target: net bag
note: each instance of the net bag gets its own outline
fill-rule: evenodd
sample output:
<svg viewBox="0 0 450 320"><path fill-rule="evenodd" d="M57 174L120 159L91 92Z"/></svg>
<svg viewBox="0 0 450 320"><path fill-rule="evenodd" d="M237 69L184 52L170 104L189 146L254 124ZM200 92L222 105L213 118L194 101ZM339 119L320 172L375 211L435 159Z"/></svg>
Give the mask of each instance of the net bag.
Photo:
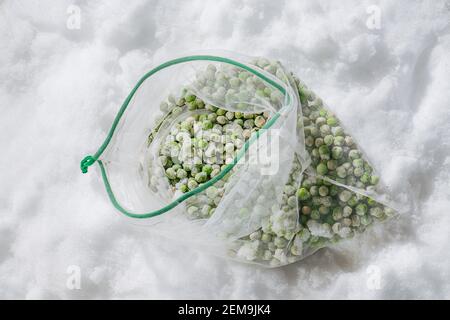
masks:
<svg viewBox="0 0 450 320"><path fill-rule="evenodd" d="M396 213L378 176L362 150L327 106L302 82L279 62L263 58L252 58L233 53L221 52L181 57L162 63L144 75L132 90L121 107L104 142L94 155L85 157L80 164L84 174L92 164L97 163L108 195L115 208L125 216L137 222L147 224L156 231L213 253L241 261L274 267L288 264L304 258L319 249L362 232L375 222L382 221Z"/></svg>

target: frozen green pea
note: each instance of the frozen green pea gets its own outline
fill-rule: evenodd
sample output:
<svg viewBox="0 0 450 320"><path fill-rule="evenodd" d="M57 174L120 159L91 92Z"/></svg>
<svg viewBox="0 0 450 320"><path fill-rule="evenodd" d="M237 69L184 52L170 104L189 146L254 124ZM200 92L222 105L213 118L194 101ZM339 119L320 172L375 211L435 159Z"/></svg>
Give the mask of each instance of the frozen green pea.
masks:
<svg viewBox="0 0 450 320"><path fill-rule="evenodd" d="M314 196L318 195L319 191L317 186L311 186L309 190L310 194L313 196Z"/></svg>
<svg viewBox="0 0 450 320"><path fill-rule="evenodd" d="M228 111L227 111L225 115L226 118L230 121L234 119L234 112Z"/></svg>
<svg viewBox="0 0 450 320"><path fill-rule="evenodd" d="M350 147L353 146L354 142L353 138L350 136L345 136L345 144Z"/></svg>
<svg viewBox="0 0 450 320"><path fill-rule="evenodd" d="M324 124L320 126L320 130L321 134L325 136L331 133L331 131L330 126L329 126L325 124Z"/></svg>
<svg viewBox="0 0 450 320"><path fill-rule="evenodd" d="M349 155L348 153L350 159L356 159L360 158L360 152L358 150L354 149L353 149L349 151Z"/></svg>
<svg viewBox="0 0 450 320"><path fill-rule="evenodd" d="M185 97L185 101L188 102L193 102L196 98L196 96L192 94L187 94Z"/></svg>
<svg viewBox="0 0 450 320"><path fill-rule="evenodd" d="M322 163L320 163L316 168L318 174L321 175L325 175L328 171L327 165L326 165Z"/></svg>
<svg viewBox="0 0 450 320"><path fill-rule="evenodd" d="M310 133L312 137L318 137L320 134L320 132L318 128L314 127L310 127Z"/></svg>
<svg viewBox="0 0 450 320"><path fill-rule="evenodd" d="M309 241L307 240L309 239L311 235L309 230L305 228L303 228L303 229L299 231L297 235L300 239L303 242Z"/></svg>
<svg viewBox="0 0 450 320"><path fill-rule="evenodd" d="M249 129L253 128L254 126L254 120L252 119L248 119L244 121L244 128Z"/></svg>
<svg viewBox="0 0 450 320"><path fill-rule="evenodd" d="M314 145L315 141L313 137L312 136L308 136L305 138L305 142L306 146L310 147Z"/></svg>
<svg viewBox="0 0 450 320"><path fill-rule="evenodd" d="M191 206L189 207L188 207L187 211L190 216L192 216L196 214L197 214L197 213L199 210L199 208L195 206Z"/></svg>
<svg viewBox="0 0 450 320"><path fill-rule="evenodd" d="M359 227L361 223L361 219L360 216L356 215L352 215L351 218L352 224L350 224L354 227Z"/></svg>
<svg viewBox="0 0 450 320"><path fill-rule="evenodd" d="M370 175L366 173L362 173L364 174L360 177L360 181L365 184L369 183L370 179Z"/></svg>
<svg viewBox="0 0 450 320"><path fill-rule="evenodd" d="M336 146L343 146L344 142L344 138L341 136L336 136L334 139L333 144Z"/></svg>
<svg viewBox="0 0 450 320"><path fill-rule="evenodd" d="M186 178L187 176L187 172L183 169L181 168L177 170L176 174L177 178L182 179Z"/></svg>
<svg viewBox="0 0 450 320"><path fill-rule="evenodd" d="M320 156L318 149L319 148L314 148L311 152L311 156L314 158L319 158Z"/></svg>
<svg viewBox="0 0 450 320"><path fill-rule="evenodd" d="M203 120L202 126L203 130L205 130L212 129L213 125L212 121L210 120L205 120L204 122Z"/></svg>
<svg viewBox="0 0 450 320"><path fill-rule="evenodd" d="M357 158L359 159L354 159L352 162L353 166L356 168L363 168L364 164L364 163L363 159Z"/></svg>
<svg viewBox="0 0 450 320"><path fill-rule="evenodd" d="M262 242L267 243L271 242L272 241L272 237L271 235L267 233L263 233L261 237Z"/></svg>
<svg viewBox="0 0 450 320"><path fill-rule="evenodd" d="M301 200L303 201L309 199L310 197L309 191L305 188L301 187L303 188L301 188L297 191L297 195L300 201Z"/></svg>
<svg viewBox="0 0 450 320"><path fill-rule="evenodd" d="M316 126L320 127L319 128L326 123L326 119L325 118L320 116L321 117L318 117L315 121Z"/></svg>
<svg viewBox="0 0 450 320"><path fill-rule="evenodd" d="M208 145L208 142L204 139L200 139L196 140L197 142L197 147L201 149L205 149Z"/></svg>
<svg viewBox="0 0 450 320"><path fill-rule="evenodd" d="M334 160L328 160L327 163L327 168L330 170L335 170L337 165L336 161Z"/></svg>
<svg viewBox="0 0 450 320"><path fill-rule="evenodd" d="M362 216L366 214L367 210L368 210L367 205L363 204L358 204L355 208L355 210L356 214Z"/></svg>
<svg viewBox="0 0 450 320"><path fill-rule="evenodd" d="M207 119L211 121L212 123L216 122L217 116L217 114L213 113L210 114L209 113Z"/></svg>
<svg viewBox="0 0 450 320"><path fill-rule="evenodd" d="M169 179L173 180L176 179L176 170L172 168L168 168L166 171L166 175Z"/></svg>
<svg viewBox="0 0 450 320"><path fill-rule="evenodd" d="M219 117L218 115L216 119L217 123L218 123L222 125L226 124L228 121L226 117L222 115L219 115Z"/></svg>
<svg viewBox="0 0 450 320"><path fill-rule="evenodd" d="M323 140L324 142L327 146L331 146L332 145L334 141L334 137L331 135L326 135Z"/></svg>
<svg viewBox="0 0 450 320"><path fill-rule="evenodd" d="M342 148L338 146L334 146L332 149L332 158L338 160L342 158L343 154L343 150Z"/></svg>
<svg viewBox="0 0 450 320"><path fill-rule="evenodd" d="M349 206L344 206L343 210L342 211L343 217L349 217L352 213L353 209Z"/></svg>
<svg viewBox="0 0 450 320"><path fill-rule="evenodd" d="M235 119L234 122L235 124L241 127L243 127L244 123L243 119Z"/></svg>
<svg viewBox="0 0 450 320"><path fill-rule="evenodd" d="M241 112L235 112L234 114L234 118L239 119L241 119L243 117L243 113Z"/></svg>
<svg viewBox="0 0 450 320"><path fill-rule="evenodd" d="M189 190L192 190L198 187L198 185L197 181L193 179L189 179L188 182L187 187L188 185Z"/></svg>
<svg viewBox="0 0 450 320"><path fill-rule="evenodd" d="M288 195L289 196L294 195L295 193L295 187L290 185L285 185L284 189L284 193Z"/></svg>
<svg viewBox="0 0 450 320"><path fill-rule="evenodd" d="M203 217L209 217L210 213L210 212L212 208L210 205L204 205L201 210L201 213Z"/></svg>
<svg viewBox="0 0 450 320"><path fill-rule="evenodd" d="M370 179L372 185L375 185L379 183L379 177L375 175L372 175Z"/></svg>
<svg viewBox="0 0 450 320"><path fill-rule="evenodd" d="M257 116L254 121L254 124L258 127L260 128L263 127L266 121L264 117L260 116Z"/></svg>
<svg viewBox="0 0 450 320"><path fill-rule="evenodd" d="M294 196L290 196L287 201L287 203L290 207L295 208L297 205L297 198Z"/></svg>
<svg viewBox="0 0 450 320"><path fill-rule="evenodd" d="M343 216L343 212L342 208L338 207L335 207L332 212L332 216L335 221L339 221Z"/></svg>
<svg viewBox="0 0 450 320"><path fill-rule="evenodd" d="M216 176L220 173L220 169L213 169L210 174L211 178L215 177Z"/></svg>
<svg viewBox="0 0 450 320"><path fill-rule="evenodd" d="M316 138L315 141L315 146L318 147L322 146L324 142L323 138L319 137L320 138Z"/></svg>
<svg viewBox="0 0 450 320"><path fill-rule="evenodd" d="M331 117L327 118L327 125L332 126L330 127L334 127L337 126L338 122L336 118L334 117Z"/></svg>
<svg viewBox="0 0 450 320"><path fill-rule="evenodd" d="M324 155L326 155L330 153L329 147L326 145L321 145L319 148L319 154Z"/></svg>
<svg viewBox="0 0 450 320"><path fill-rule="evenodd" d="M372 218L370 216L366 215L362 216L361 215L360 221L362 225L367 226L371 224L372 222Z"/></svg>
<svg viewBox="0 0 450 320"><path fill-rule="evenodd" d="M352 196L347 202L348 205L352 207L356 206L358 203L358 201L356 197L354 196Z"/></svg>
<svg viewBox="0 0 450 320"><path fill-rule="evenodd" d="M342 224L338 222L334 223L332 226L332 230L335 234L339 234L341 230Z"/></svg>
<svg viewBox="0 0 450 320"><path fill-rule="evenodd" d="M329 192L329 191L328 187L324 186L321 186L318 191L319 191L319 195L323 197L327 196Z"/></svg>
<svg viewBox="0 0 450 320"><path fill-rule="evenodd" d="M179 188L182 193L185 193L189 191L189 189L187 185L185 184L181 184Z"/></svg>
<svg viewBox="0 0 450 320"><path fill-rule="evenodd" d="M207 174L204 172L200 172L195 175L195 180L199 183L205 182L207 178Z"/></svg>
<svg viewBox="0 0 450 320"><path fill-rule="evenodd" d="M361 177L364 173L364 169L360 167L358 167L353 170L353 174L357 177Z"/></svg>
<svg viewBox="0 0 450 320"><path fill-rule="evenodd" d="M311 207L307 206L303 206L301 210L302 214L307 215L309 215L311 212Z"/></svg>
<svg viewBox="0 0 450 320"><path fill-rule="evenodd" d="M349 218L343 218L341 221L342 225L348 227L350 227L352 224L352 220Z"/></svg>
<svg viewBox="0 0 450 320"><path fill-rule="evenodd" d="M344 131L341 127L337 126L332 128L334 129L332 130L334 135L337 136L344 136Z"/></svg>
<svg viewBox="0 0 450 320"><path fill-rule="evenodd" d="M321 205L318 210L319 210L319 214L322 215L327 215L330 211L329 207L322 205Z"/></svg>
<svg viewBox="0 0 450 320"><path fill-rule="evenodd" d="M207 164L203 166L202 171L203 172L207 174L207 175L211 174L212 170L213 170L211 165Z"/></svg>
<svg viewBox="0 0 450 320"><path fill-rule="evenodd" d="M383 217L383 210L379 207L375 207L370 209L370 215L374 217L379 219Z"/></svg>
<svg viewBox="0 0 450 320"><path fill-rule="evenodd" d="M351 192L347 190L343 190L339 195L339 199L343 202L345 202L349 201L352 196L352 193Z"/></svg>
<svg viewBox="0 0 450 320"><path fill-rule="evenodd" d="M219 108L219 109L216 110L216 114L219 116L224 116L226 114L227 110Z"/></svg>

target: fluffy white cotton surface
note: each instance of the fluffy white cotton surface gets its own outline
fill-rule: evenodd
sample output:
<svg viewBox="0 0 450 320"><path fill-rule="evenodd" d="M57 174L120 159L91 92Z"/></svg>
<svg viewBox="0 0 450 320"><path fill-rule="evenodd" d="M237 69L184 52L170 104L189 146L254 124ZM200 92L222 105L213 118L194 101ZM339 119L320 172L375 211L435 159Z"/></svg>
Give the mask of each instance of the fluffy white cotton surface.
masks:
<svg viewBox="0 0 450 320"><path fill-rule="evenodd" d="M0 298L73 298L245 298L336 299L450 298L450 32L450 3L446 1L264 1L257 0L180 1L7 1L0 2ZM209 48L233 50L249 55L261 55L281 60L325 100L361 144L404 212L397 218L376 227L355 239L321 251L302 261L280 269L266 269L224 260L160 236L150 227L135 226L120 218L109 202L95 166L87 175L80 174L79 163L83 156L93 153L102 142L120 105L134 84L154 63L189 51Z"/></svg>

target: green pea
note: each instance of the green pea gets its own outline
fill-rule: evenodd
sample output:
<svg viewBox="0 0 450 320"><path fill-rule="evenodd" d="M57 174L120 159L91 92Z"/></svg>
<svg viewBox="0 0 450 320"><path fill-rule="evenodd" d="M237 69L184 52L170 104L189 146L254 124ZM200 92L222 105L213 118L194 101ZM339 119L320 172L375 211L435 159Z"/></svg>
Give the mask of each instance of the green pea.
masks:
<svg viewBox="0 0 450 320"><path fill-rule="evenodd" d="M327 165L326 165L322 163L320 163L316 168L318 174L321 175L325 175L328 171Z"/></svg>
<svg viewBox="0 0 450 320"><path fill-rule="evenodd" d="M181 168L177 170L176 174L177 178L182 179L186 178L187 176L187 172L183 169Z"/></svg>
<svg viewBox="0 0 450 320"><path fill-rule="evenodd" d="M336 118L334 117L329 117L327 120L327 124L332 127L333 127L337 126L338 122Z"/></svg>
<svg viewBox="0 0 450 320"><path fill-rule="evenodd" d="M349 201L352 196L352 193L350 191L346 190L342 191L339 195L339 199L343 202L345 202Z"/></svg>
<svg viewBox="0 0 450 320"><path fill-rule="evenodd" d="M321 145L319 148L319 154L324 155L328 155L330 152L329 147L326 145Z"/></svg>
<svg viewBox="0 0 450 320"><path fill-rule="evenodd" d="M195 175L195 180L199 183L205 182L207 179L207 174L204 172L200 172Z"/></svg>
<svg viewBox="0 0 450 320"><path fill-rule="evenodd" d="M352 159L356 159L360 158L360 152L358 150L354 149L353 149L349 151L349 158Z"/></svg>
<svg viewBox="0 0 450 320"><path fill-rule="evenodd" d="M297 195L299 199L303 201L304 200L306 200L310 198L310 195L307 189L305 188L301 188L297 191Z"/></svg>
<svg viewBox="0 0 450 320"><path fill-rule="evenodd" d="M224 109L219 109L221 108L217 109L216 114L219 116L223 116L225 115L227 111Z"/></svg>
<svg viewBox="0 0 450 320"><path fill-rule="evenodd" d="M338 207L335 207L332 212L332 216L335 221L339 221L343 216L343 212L342 208Z"/></svg>
<svg viewBox="0 0 450 320"><path fill-rule="evenodd" d="M264 117L260 116L258 116L256 117L254 122L256 126L260 128L263 127L266 121Z"/></svg>
<svg viewBox="0 0 450 320"><path fill-rule="evenodd" d="M374 175L372 175L371 178L371 184L374 185L378 184L379 182L379 177Z"/></svg>
<svg viewBox="0 0 450 320"><path fill-rule="evenodd" d="M307 206L303 206L301 210L302 214L307 215L309 215L311 212L311 207Z"/></svg>
<svg viewBox="0 0 450 320"><path fill-rule="evenodd" d="M219 117L218 115L216 119L217 123L218 123L222 125L226 124L228 121L228 120L225 116L221 115L219 115Z"/></svg>
<svg viewBox="0 0 450 320"><path fill-rule="evenodd" d="M342 148L338 146L334 146L332 149L332 158L338 160L342 158L343 154L343 150Z"/></svg>
<svg viewBox="0 0 450 320"><path fill-rule="evenodd" d="M356 213L356 214L361 216L365 215L368 209L366 205L364 204L358 204L355 209Z"/></svg>
<svg viewBox="0 0 450 320"><path fill-rule="evenodd" d="M329 192L329 191L328 187L324 186L321 186L319 189L319 195L323 197L327 196Z"/></svg>
<svg viewBox="0 0 450 320"><path fill-rule="evenodd" d="M331 146L333 144L334 138L332 135L326 135L323 140L324 142L327 146Z"/></svg>
<svg viewBox="0 0 450 320"><path fill-rule="evenodd" d="M370 215L375 217L376 218L380 219L381 218L382 218L384 214L383 210L379 207L375 207L370 209Z"/></svg>
<svg viewBox="0 0 450 320"><path fill-rule="evenodd" d="M168 168L166 171L166 175L169 179L173 180L176 179L176 170L172 168Z"/></svg>
<svg viewBox="0 0 450 320"><path fill-rule="evenodd" d="M202 124L203 131L204 130L212 129L213 125L212 121L210 120L205 120Z"/></svg>

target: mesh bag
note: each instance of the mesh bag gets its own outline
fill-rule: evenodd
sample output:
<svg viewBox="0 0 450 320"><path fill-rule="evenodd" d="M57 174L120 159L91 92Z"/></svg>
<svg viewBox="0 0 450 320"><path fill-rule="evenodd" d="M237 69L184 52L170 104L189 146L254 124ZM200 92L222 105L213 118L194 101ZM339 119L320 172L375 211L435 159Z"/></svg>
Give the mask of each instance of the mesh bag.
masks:
<svg viewBox="0 0 450 320"><path fill-rule="evenodd" d="M394 215L395 211L378 176L361 149L330 110L321 100L279 62L261 58L251 58L233 53L207 54L187 56L164 62L143 76L130 93L117 115L104 143L94 155L85 157L81 163L81 169L85 174L90 164L98 163L109 198L118 211L136 221L150 225L159 232L213 253L241 261L273 267L295 262L323 247L354 236L373 224Z"/></svg>

